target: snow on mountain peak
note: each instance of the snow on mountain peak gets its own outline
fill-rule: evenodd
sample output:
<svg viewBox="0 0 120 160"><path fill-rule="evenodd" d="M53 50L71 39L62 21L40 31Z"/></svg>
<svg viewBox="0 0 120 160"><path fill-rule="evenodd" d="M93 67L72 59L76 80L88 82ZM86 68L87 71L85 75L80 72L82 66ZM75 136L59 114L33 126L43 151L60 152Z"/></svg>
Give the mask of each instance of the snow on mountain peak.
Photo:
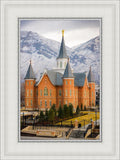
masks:
<svg viewBox="0 0 120 160"><path fill-rule="evenodd" d="M56 59L59 53L60 45L60 43L56 41L48 39L44 37L38 35L38 34L31 31L21 31L20 34L20 48L21 72L21 80L24 80L25 75L27 71L29 65L29 61L31 58L34 71L37 77L39 77L40 73L44 71L44 68L52 69L52 68L56 67ZM70 59L71 67L73 68L74 72L82 72L87 71L88 73L90 65L92 66L93 74L94 72L96 82L99 84L100 70L100 37L98 36L90 40L85 43L78 45L76 46L78 47L73 47L71 50L70 48L66 46L67 54L69 55Z"/></svg>

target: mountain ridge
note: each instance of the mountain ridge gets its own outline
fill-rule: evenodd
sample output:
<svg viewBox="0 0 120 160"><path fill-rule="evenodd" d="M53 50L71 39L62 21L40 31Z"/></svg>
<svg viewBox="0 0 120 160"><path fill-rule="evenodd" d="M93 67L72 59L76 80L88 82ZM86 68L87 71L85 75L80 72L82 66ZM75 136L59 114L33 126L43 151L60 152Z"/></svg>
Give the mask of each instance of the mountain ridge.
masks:
<svg viewBox="0 0 120 160"><path fill-rule="evenodd" d="M40 73L44 71L45 67L47 69L51 69L55 67L56 65L56 59L59 53L60 45L60 43L56 41L43 37L34 32L30 31L21 31L20 34L20 63L21 77L21 81L23 81L29 65L29 61L31 58L32 62L32 65L37 78L39 78ZM92 69L92 70L95 76L95 80L99 85L100 79L100 37L98 36L86 42L81 44L76 48L70 48L66 46L67 53L70 58L70 62L74 72L88 72L91 65Z"/></svg>

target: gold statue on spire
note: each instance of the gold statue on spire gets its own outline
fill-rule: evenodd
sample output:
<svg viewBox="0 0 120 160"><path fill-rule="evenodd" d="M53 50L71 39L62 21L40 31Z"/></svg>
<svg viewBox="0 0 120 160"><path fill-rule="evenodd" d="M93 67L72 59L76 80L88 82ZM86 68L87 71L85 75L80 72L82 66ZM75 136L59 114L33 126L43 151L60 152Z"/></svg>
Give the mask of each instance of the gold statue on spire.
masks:
<svg viewBox="0 0 120 160"><path fill-rule="evenodd" d="M64 37L64 30L62 30L62 37Z"/></svg>

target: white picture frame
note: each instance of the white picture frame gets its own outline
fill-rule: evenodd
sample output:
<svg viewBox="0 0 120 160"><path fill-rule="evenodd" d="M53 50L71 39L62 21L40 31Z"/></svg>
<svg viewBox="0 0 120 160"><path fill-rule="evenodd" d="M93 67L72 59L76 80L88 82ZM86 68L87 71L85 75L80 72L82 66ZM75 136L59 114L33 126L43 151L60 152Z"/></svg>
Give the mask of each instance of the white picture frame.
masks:
<svg viewBox="0 0 120 160"><path fill-rule="evenodd" d="M80 159L111 159L115 160L119 159L120 154L119 153L119 26L119 1L115 0L115 1L108 0L102 1L45 1L5 1L1 1L1 68L1 160L14 159ZM102 85L102 141L100 142L85 142L67 143L61 142L53 143L40 142L42 143L32 142L18 142L18 123L19 119L18 114L18 82L19 84L18 75L18 17L33 17L53 18L57 17L70 18L91 17L89 18L97 17L102 18Z"/></svg>

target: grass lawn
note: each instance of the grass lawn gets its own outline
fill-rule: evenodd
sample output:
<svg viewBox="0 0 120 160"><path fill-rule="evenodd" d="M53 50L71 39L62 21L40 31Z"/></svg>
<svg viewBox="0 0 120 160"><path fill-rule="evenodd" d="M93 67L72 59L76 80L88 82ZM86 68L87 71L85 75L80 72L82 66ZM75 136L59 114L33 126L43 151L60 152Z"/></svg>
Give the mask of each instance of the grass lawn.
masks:
<svg viewBox="0 0 120 160"><path fill-rule="evenodd" d="M68 120L62 121L62 125L71 125L71 120L73 125L76 119L78 122L79 123L81 123L81 126L84 126L84 119L85 121L85 125L89 123L90 123L90 121L91 117L94 122L96 120L95 113L96 112L90 111L82 111L80 112L87 113L87 115L82 116L75 118L70 119ZM100 113L98 111L97 113L97 119L101 118L100 117ZM61 122L57 123L55 124L57 125L61 125Z"/></svg>

